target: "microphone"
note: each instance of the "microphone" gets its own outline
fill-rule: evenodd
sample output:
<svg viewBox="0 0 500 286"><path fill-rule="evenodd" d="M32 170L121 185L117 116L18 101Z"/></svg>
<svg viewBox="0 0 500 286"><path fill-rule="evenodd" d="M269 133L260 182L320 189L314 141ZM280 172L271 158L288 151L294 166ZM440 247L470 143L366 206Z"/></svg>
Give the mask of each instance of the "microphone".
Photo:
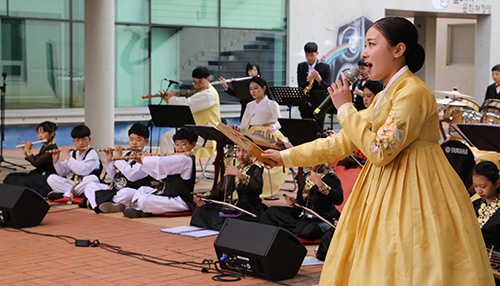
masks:
<svg viewBox="0 0 500 286"><path fill-rule="evenodd" d="M181 81L169 80L171 79L164 78L165 81L166 79L169 83L170 84L175 84L179 86L180 88L183 84L183 82Z"/></svg>
<svg viewBox="0 0 500 286"><path fill-rule="evenodd" d="M313 115L316 119L318 119L322 117L333 107L333 103L331 100L330 96L328 95L318 107L314 110ZM354 83L359 77L360 76L360 72L358 68L354 67L349 70L345 71L344 73L348 80L349 84L350 85Z"/></svg>

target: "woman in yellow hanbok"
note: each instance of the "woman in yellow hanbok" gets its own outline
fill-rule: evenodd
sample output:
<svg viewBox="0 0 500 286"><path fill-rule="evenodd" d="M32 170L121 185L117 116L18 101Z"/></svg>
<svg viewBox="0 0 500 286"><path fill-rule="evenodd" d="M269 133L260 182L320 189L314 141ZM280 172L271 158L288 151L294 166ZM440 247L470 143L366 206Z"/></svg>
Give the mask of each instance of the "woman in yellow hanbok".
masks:
<svg viewBox="0 0 500 286"><path fill-rule="evenodd" d="M338 136L321 139L280 152L267 150L265 156L287 166L309 166L336 160L344 157L358 148L367 156L367 162L359 176L342 214L326 258L320 281L320 285L427 285L494 285L493 277L479 226L467 192L459 177L449 163L439 145L439 118L434 96L425 83L412 73L422 68L425 56L423 48L417 43L418 33L413 24L404 18L391 17L379 20L368 30L365 41L366 47L362 55L369 68L369 75L371 80L383 80L385 87L376 97L373 104L365 110L358 112L352 104L347 80L345 76L331 85L328 90L331 98L338 111L338 119L343 128Z"/></svg>

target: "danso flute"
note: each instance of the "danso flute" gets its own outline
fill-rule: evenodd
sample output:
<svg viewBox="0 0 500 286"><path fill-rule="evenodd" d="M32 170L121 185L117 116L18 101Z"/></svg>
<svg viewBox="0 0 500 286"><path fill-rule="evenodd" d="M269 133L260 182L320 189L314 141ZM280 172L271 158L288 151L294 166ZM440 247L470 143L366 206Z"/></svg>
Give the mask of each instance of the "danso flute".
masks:
<svg viewBox="0 0 500 286"><path fill-rule="evenodd" d="M121 150L128 151L135 151L139 152L143 150L142 148L132 148L128 147L130 148L124 148ZM96 151L102 152L113 151L117 150L114 148L104 148L103 149L99 149Z"/></svg>
<svg viewBox="0 0 500 286"><path fill-rule="evenodd" d="M183 155L190 156L194 153L190 151L188 152L184 152L165 154L150 154L146 156L154 156L163 157L177 155ZM112 160L124 160L139 159L143 156L140 154L135 155L123 156L112 157Z"/></svg>
<svg viewBox="0 0 500 286"><path fill-rule="evenodd" d="M199 91L200 90L179 90L177 91L173 91L175 96L182 95L187 95L195 93ZM144 99L155 98L167 96L167 93L164 93L160 92L155 94L149 95L145 95L140 98Z"/></svg>
<svg viewBox="0 0 500 286"><path fill-rule="evenodd" d="M44 140L34 141L31 143L33 144L45 143L49 140L45 139L42 139ZM15 148L20 148L25 147L25 146L24 142L23 144L16 145Z"/></svg>
<svg viewBox="0 0 500 286"><path fill-rule="evenodd" d="M253 78L250 76L246 77L236 78L229 79L218 81L211 82L211 85L216 85L224 83L228 83L234 81L240 81L247 80Z"/></svg>
<svg viewBox="0 0 500 286"><path fill-rule="evenodd" d="M61 149L54 149L45 151L47 153L57 153L61 152ZM81 148L77 149L69 149L69 151L85 151L89 149L87 148Z"/></svg>

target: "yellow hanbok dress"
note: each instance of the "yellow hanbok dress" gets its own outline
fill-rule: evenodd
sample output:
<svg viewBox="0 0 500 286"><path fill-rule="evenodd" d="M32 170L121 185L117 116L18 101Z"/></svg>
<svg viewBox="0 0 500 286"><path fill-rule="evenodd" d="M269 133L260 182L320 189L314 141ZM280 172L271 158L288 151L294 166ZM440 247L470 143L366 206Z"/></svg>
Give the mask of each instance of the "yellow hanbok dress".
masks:
<svg viewBox="0 0 500 286"><path fill-rule="evenodd" d="M338 116L342 129L338 136L334 135L292 148L281 152L285 166L309 166L341 159L358 148L368 157L367 161L344 208L322 270L320 285L395 285L414 286L447 285L494 285L493 278L480 228L467 192L461 180L447 160L439 144L439 118L434 96L425 83L409 71L401 71L385 91L378 94L373 104L368 109L358 112L351 106L342 109Z"/></svg>

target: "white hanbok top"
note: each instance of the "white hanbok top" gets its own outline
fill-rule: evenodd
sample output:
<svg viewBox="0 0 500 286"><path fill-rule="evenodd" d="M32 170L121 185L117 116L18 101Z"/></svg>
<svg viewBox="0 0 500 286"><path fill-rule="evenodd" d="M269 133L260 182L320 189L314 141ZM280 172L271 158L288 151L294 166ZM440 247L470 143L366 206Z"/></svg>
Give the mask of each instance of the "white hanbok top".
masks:
<svg viewBox="0 0 500 286"><path fill-rule="evenodd" d="M279 124L278 119L280 115L279 105L274 101L270 100L266 95L258 104L255 100L248 103L246 108L241 121L240 128L243 131L248 130L251 126L260 125L268 125L272 127L276 130L280 129L281 125Z"/></svg>

